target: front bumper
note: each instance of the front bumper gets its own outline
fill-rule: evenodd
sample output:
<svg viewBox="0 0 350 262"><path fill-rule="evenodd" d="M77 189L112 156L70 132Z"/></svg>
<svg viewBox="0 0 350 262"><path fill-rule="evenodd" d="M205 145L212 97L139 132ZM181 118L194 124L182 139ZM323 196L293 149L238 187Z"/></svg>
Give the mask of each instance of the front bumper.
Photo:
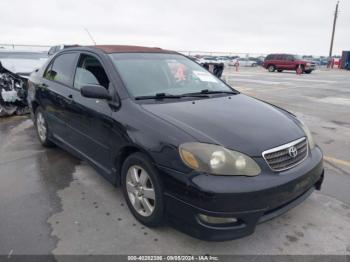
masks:
<svg viewBox="0 0 350 262"><path fill-rule="evenodd" d="M254 178L240 177L195 176L187 181L185 186L180 189L182 182L170 178L175 176L171 173L165 181L166 193L166 209L169 222L181 231L203 240L220 241L240 238L253 233L257 224L278 216L299 204L311 194L314 189L320 189L324 174L322 156L320 149L316 147L304 162L289 170L279 173L272 173L262 168L262 174ZM199 214L215 217L237 218L236 222L229 224L208 224L199 219Z"/></svg>
<svg viewBox="0 0 350 262"><path fill-rule="evenodd" d="M316 67L315 64L310 64L312 65L305 65L305 70L311 70L311 71L315 70Z"/></svg>

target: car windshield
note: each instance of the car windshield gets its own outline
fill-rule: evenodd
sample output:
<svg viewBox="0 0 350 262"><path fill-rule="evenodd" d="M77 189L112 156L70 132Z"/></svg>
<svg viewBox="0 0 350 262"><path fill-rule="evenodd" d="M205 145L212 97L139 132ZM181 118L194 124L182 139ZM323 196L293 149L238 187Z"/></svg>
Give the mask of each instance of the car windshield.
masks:
<svg viewBox="0 0 350 262"><path fill-rule="evenodd" d="M47 58L47 54L46 53L26 52L0 52L0 59L25 59L34 60L45 59Z"/></svg>
<svg viewBox="0 0 350 262"><path fill-rule="evenodd" d="M294 55L294 59L297 60L302 60L302 57L299 55Z"/></svg>
<svg viewBox="0 0 350 262"><path fill-rule="evenodd" d="M142 53L115 53L110 56L130 94L135 97L148 96L153 96L157 94L178 95L182 95L192 93L199 93L203 91L224 92L235 92L229 87L199 65L184 56L176 54Z"/></svg>

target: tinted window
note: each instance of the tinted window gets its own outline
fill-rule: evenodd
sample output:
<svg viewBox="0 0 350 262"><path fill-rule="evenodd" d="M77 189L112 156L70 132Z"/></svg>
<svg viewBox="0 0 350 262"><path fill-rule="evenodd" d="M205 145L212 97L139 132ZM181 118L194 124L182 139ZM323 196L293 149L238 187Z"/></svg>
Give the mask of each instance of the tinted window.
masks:
<svg viewBox="0 0 350 262"><path fill-rule="evenodd" d="M108 89L109 83L109 81L106 73L99 60L92 56L88 55L82 55L79 60L75 75L74 83L74 87L80 90L82 86L87 85L100 85Z"/></svg>
<svg viewBox="0 0 350 262"><path fill-rule="evenodd" d="M294 56L290 55L287 55L286 58L286 60L290 61L294 61Z"/></svg>
<svg viewBox="0 0 350 262"><path fill-rule="evenodd" d="M46 78L50 80L55 81L62 83L66 85L71 85L71 81L74 69L75 64L74 64L78 55L79 54L73 53L66 53L68 54L63 54L58 56L48 68L44 76Z"/></svg>
<svg viewBox="0 0 350 262"><path fill-rule="evenodd" d="M265 60L273 60L275 57L275 55L268 55Z"/></svg>
<svg viewBox="0 0 350 262"><path fill-rule="evenodd" d="M50 77L51 70L52 68L53 62L50 62L50 63L47 67L43 76L45 78L51 80Z"/></svg>
<svg viewBox="0 0 350 262"><path fill-rule="evenodd" d="M283 56L281 55L275 55L274 60L282 60L283 58Z"/></svg>

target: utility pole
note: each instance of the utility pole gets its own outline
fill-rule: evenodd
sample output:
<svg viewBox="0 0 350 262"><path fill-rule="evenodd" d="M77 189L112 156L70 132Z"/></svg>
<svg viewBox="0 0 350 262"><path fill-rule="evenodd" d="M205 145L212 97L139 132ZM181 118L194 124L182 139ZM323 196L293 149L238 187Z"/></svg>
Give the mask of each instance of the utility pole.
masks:
<svg viewBox="0 0 350 262"><path fill-rule="evenodd" d="M331 59L332 55L333 48L334 36L335 32L336 22L338 16L338 12L339 0L336 5L334 16L333 27L331 39L331 41L329 55L329 59Z"/></svg>

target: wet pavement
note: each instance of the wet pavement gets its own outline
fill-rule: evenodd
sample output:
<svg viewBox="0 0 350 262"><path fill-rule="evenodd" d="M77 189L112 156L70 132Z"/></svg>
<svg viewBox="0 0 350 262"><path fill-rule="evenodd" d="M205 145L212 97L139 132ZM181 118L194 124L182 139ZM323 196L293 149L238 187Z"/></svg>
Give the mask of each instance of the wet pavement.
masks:
<svg viewBox="0 0 350 262"><path fill-rule="evenodd" d="M57 237L51 235L52 230L47 220L51 215L62 210L61 200L57 195L57 191L69 186L72 180L72 175L79 160L57 148L50 150L45 149L38 143L36 135L34 131L32 121L26 117L13 117L0 121L0 222L0 254L48 254L54 249L58 241Z"/></svg>
<svg viewBox="0 0 350 262"><path fill-rule="evenodd" d="M350 254L350 105L349 72L337 72L319 71L309 75L298 76L287 73L276 73L270 74L260 69L245 69L239 72L226 71L225 78L240 91L281 106L295 113L309 126L325 153L326 176L324 186L320 192L313 193L304 203L278 218L257 226L255 234L242 239L220 243L200 241L183 234L167 226L156 229L150 229L143 226L134 219L127 208L120 189L115 188L101 177L87 164L58 148L45 149L39 145L31 120L26 117L14 117L0 120L0 254L6 255L27 254L203 254Z"/></svg>

